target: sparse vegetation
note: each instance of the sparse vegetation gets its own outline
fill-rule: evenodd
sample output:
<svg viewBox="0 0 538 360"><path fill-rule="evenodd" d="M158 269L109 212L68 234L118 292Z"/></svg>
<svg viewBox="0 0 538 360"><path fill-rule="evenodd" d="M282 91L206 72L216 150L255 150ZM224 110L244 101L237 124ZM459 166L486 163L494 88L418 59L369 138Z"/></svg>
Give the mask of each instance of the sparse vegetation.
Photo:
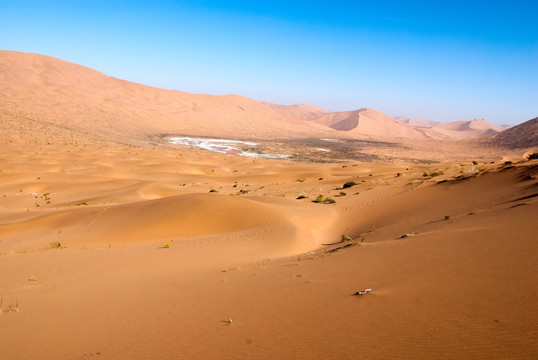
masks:
<svg viewBox="0 0 538 360"><path fill-rule="evenodd" d="M303 199L308 197L304 195L300 195L296 198L299 199Z"/></svg>
<svg viewBox="0 0 538 360"><path fill-rule="evenodd" d="M15 313L19 313L20 312L20 308L18 302L17 302L14 304L9 304L4 310L3 307L3 298L0 298L0 314L9 314L13 312Z"/></svg>
<svg viewBox="0 0 538 360"><path fill-rule="evenodd" d="M531 153L533 154L529 154L527 157L528 160L533 160L538 159L538 153Z"/></svg>
<svg viewBox="0 0 538 360"><path fill-rule="evenodd" d="M343 189L352 187L358 184L354 181L349 181L345 183L342 188L343 188Z"/></svg>
<svg viewBox="0 0 538 360"><path fill-rule="evenodd" d="M423 177L434 177L439 176L443 174L443 172L439 171L435 171L428 174L427 172L425 172L423 173Z"/></svg>
<svg viewBox="0 0 538 360"><path fill-rule="evenodd" d="M444 219L447 220L449 220L451 217L452 216L446 215L445 215Z"/></svg>
<svg viewBox="0 0 538 360"><path fill-rule="evenodd" d="M170 243L166 243L161 247L165 248L169 248L173 245Z"/></svg>
<svg viewBox="0 0 538 360"><path fill-rule="evenodd" d="M478 162L476 161L472 161L473 165L478 165Z"/></svg>
<svg viewBox="0 0 538 360"><path fill-rule="evenodd" d="M514 163L511 161L505 161L503 165L504 166L512 165Z"/></svg>
<svg viewBox="0 0 538 360"><path fill-rule="evenodd" d="M339 196L345 196L348 194L346 192L342 191L339 193Z"/></svg>
<svg viewBox="0 0 538 360"><path fill-rule="evenodd" d="M219 192L215 189L212 189L208 192L213 193L217 193Z"/></svg>
<svg viewBox="0 0 538 360"><path fill-rule="evenodd" d="M336 201L334 199L330 198L326 198L322 195L320 195L314 200L312 201L315 203L332 204L336 203Z"/></svg>
<svg viewBox="0 0 538 360"><path fill-rule="evenodd" d="M353 239L349 236L345 234L342 234L341 237L341 242L346 242L351 240Z"/></svg>
<svg viewBox="0 0 538 360"><path fill-rule="evenodd" d="M61 248L61 243L58 241L54 241L50 243L50 248L54 249L57 248Z"/></svg>

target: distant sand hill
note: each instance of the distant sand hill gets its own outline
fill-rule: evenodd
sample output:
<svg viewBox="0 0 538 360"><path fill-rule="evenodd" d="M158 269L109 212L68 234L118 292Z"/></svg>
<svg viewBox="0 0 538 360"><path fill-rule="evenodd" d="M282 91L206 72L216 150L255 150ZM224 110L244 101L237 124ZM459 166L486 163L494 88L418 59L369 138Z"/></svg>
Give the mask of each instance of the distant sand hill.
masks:
<svg viewBox="0 0 538 360"><path fill-rule="evenodd" d="M492 134L502 130L483 120L443 124L428 128L424 126L433 124L411 119L398 120L373 109L365 108L353 111L331 112L310 104L282 105L256 101L239 95L213 96L160 89L110 77L89 68L47 56L13 51L0 51L0 106L6 111L15 111L20 115L39 118L55 125L115 139L140 139L148 135L168 133L203 136L219 135L230 137L247 137L260 139L325 137L392 140L399 139L467 139Z"/></svg>
<svg viewBox="0 0 538 360"><path fill-rule="evenodd" d="M521 124L507 129L501 132L484 139L484 142L490 144L510 149L523 149L527 148L538 147L538 116Z"/></svg>

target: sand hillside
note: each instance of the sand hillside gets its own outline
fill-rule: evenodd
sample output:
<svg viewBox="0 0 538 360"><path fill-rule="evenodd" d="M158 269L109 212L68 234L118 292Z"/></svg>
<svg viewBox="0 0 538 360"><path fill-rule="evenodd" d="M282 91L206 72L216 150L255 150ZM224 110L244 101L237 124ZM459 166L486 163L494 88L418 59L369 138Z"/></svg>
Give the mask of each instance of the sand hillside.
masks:
<svg viewBox="0 0 538 360"><path fill-rule="evenodd" d="M64 93L63 85L49 83L77 81L55 74L55 68L20 85L5 67L1 70L0 151L0 359L360 359L538 359L538 265L537 261L538 161L527 158L538 150L528 130L532 121L506 131L504 141L518 146L501 148L492 136L482 142L406 139L396 142L339 138L329 141L316 138L272 141L260 138L259 151L295 153L291 159L274 160L215 153L190 146L172 145L152 132L177 123L163 109L184 96L113 79L67 63L60 65L80 71L80 93ZM301 119L289 119L273 106L244 98L207 96L205 115L230 109L230 99L275 114L273 126L302 126L323 109L301 105L289 110ZM19 63L21 71L47 59L33 57ZM122 138L113 126L126 127ZM153 123L144 122L149 113L156 117ZM208 136L225 136L207 128ZM149 101L154 94L162 94L161 100ZM312 125L314 133L325 124ZM373 290L363 295L352 295L367 289ZM118 83L107 90L111 80Z"/></svg>
<svg viewBox="0 0 538 360"><path fill-rule="evenodd" d="M501 130L488 123L487 130L473 126L475 119L468 127L446 124L448 129L440 128L427 132L423 127L409 125L373 109L363 109L347 112L329 112L316 106L307 104L283 105L260 102L238 95L213 96L160 89L114 78L86 67L44 55L0 50L0 109L22 116L59 125L120 141L145 140L148 135L173 134L200 136L246 137L260 139L327 138L380 139L384 140L405 139L466 139L484 135Z"/></svg>
<svg viewBox="0 0 538 360"><path fill-rule="evenodd" d="M458 121L435 125L435 126L428 130L429 135L438 134L446 138L459 139L468 139L492 135L501 132L503 128L490 124L486 119L475 119L470 121Z"/></svg>

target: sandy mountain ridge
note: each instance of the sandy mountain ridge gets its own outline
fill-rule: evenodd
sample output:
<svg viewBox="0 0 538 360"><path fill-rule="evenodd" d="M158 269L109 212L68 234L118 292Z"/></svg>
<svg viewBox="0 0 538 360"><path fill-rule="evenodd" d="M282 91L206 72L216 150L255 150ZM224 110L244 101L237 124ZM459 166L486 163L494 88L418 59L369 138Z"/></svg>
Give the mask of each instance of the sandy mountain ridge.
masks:
<svg viewBox="0 0 538 360"><path fill-rule="evenodd" d="M427 120L416 118L410 118L404 115L400 115L398 116L394 116L395 119L399 121L412 126L423 127L432 127L439 124L441 123L436 121L431 120Z"/></svg>
<svg viewBox="0 0 538 360"><path fill-rule="evenodd" d="M538 147L538 116L521 124L507 129L503 131L479 140L486 144L494 144L494 145L509 149L522 149Z"/></svg>
<svg viewBox="0 0 538 360"><path fill-rule="evenodd" d="M459 121L456 125L447 124L429 129L408 125L376 110L365 108L353 111L331 112L311 104L281 105L257 101L238 95L226 95L220 96L189 93L152 87L114 78L89 68L65 61L42 55L10 51L0 51L0 105L7 111L16 107L17 113L39 118L53 124L118 139L127 137L138 138L150 134L175 133L179 134L208 136L215 135L266 139L279 138L336 137L395 140L399 138L406 139L455 139L470 138L489 134L500 130L483 120L477 125L474 119L468 126Z"/></svg>

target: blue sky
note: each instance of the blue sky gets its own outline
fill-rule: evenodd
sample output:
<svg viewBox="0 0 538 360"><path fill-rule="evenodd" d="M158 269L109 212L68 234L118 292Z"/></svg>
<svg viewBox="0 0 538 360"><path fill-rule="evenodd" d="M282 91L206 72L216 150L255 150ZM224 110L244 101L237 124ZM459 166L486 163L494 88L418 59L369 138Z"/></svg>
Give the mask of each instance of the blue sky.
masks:
<svg viewBox="0 0 538 360"><path fill-rule="evenodd" d="M245 95L254 99L284 104L310 103L332 110L348 110L370 107L391 115L404 115L444 122L485 118L495 124L519 123L538 116L538 1L337 1L157 1L48 1L0 0L0 49L46 54L93 68L111 76L158 87L197 93Z"/></svg>

